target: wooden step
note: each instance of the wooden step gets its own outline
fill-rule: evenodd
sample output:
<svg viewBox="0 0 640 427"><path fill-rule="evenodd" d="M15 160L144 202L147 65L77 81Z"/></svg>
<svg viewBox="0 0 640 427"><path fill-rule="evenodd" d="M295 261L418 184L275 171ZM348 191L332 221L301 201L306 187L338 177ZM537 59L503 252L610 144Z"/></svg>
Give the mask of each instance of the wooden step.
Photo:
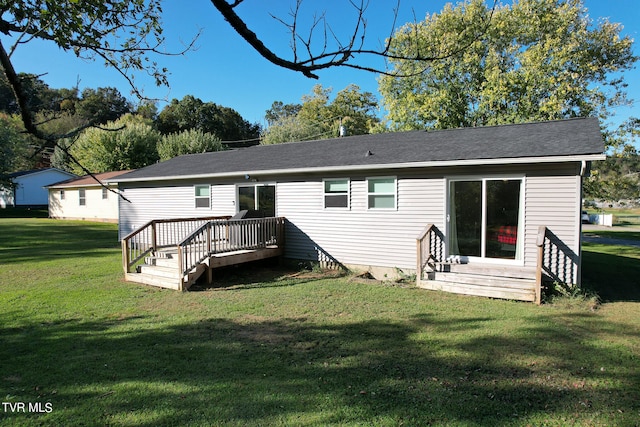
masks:
<svg viewBox="0 0 640 427"><path fill-rule="evenodd" d="M145 257L145 264L148 265L153 266L168 267L178 269L179 262L178 262L177 258L157 257L155 256Z"/></svg>
<svg viewBox="0 0 640 427"><path fill-rule="evenodd" d="M152 265L145 265L140 265L139 271L140 273L147 274L153 276L164 278L176 279L176 280L180 279L180 275L177 268L167 267Z"/></svg>
<svg viewBox="0 0 640 427"><path fill-rule="evenodd" d="M180 290L181 286L179 278L167 278L154 275L146 273L126 273L125 281L127 281L149 285L169 289Z"/></svg>
<svg viewBox="0 0 640 427"><path fill-rule="evenodd" d="M513 278L534 279L536 275L536 271L534 267L513 266L503 265L473 264L441 263L436 263L435 269L436 273L439 272L464 273L471 274Z"/></svg>
<svg viewBox="0 0 640 427"><path fill-rule="evenodd" d="M434 280L444 282L481 286L495 286L516 289L534 289L536 284L535 278L517 278L505 276L496 276L462 273L436 272Z"/></svg>
<svg viewBox="0 0 640 427"><path fill-rule="evenodd" d="M494 298L524 301L531 302L535 302L535 290L528 290L494 286L481 286L469 284L454 283L436 280L421 280L417 286L424 289L443 291L453 293Z"/></svg>

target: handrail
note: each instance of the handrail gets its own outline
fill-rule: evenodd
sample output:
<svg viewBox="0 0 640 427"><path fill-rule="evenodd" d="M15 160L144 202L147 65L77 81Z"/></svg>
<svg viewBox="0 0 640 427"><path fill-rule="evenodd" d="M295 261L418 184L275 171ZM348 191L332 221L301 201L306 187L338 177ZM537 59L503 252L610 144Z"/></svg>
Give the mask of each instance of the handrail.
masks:
<svg viewBox="0 0 640 427"><path fill-rule="evenodd" d="M434 227L434 224L430 223L421 232L416 239L416 253L417 257L416 266L416 276L417 284L419 285L422 278L424 266L428 263L432 256L431 249L431 241L430 234Z"/></svg>
<svg viewBox="0 0 640 427"><path fill-rule="evenodd" d="M542 274L543 270L544 254L544 244L547 232L547 226L539 226L537 235L536 239L537 253L536 278L535 295L535 303L539 305L541 304L542 296Z"/></svg>
<svg viewBox="0 0 640 427"><path fill-rule="evenodd" d="M189 235L193 231L194 225L199 226L203 222L214 220L225 220L231 218L228 216L210 216L212 217L190 218L162 219L149 221L142 226L128 234L122 239L123 263L123 268L125 273L129 273L134 266L141 260L149 254L163 247L173 246L183 239L185 235Z"/></svg>
<svg viewBox="0 0 640 427"><path fill-rule="evenodd" d="M201 226L177 244L178 250L179 270L183 278L212 254L263 248L273 245L283 245L285 217L268 217L268 218L229 220L212 220Z"/></svg>

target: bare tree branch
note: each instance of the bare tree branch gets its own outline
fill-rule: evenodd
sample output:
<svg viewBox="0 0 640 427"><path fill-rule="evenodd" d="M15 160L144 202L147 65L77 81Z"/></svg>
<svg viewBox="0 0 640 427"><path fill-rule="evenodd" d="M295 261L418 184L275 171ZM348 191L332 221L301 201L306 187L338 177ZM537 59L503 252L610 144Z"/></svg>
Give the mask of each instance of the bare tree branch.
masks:
<svg viewBox="0 0 640 427"><path fill-rule="evenodd" d="M320 18L314 17L307 36L302 36L299 32L298 16L302 0L296 0L296 7L291 13L291 23L281 18L271 15L291 32L293 59L289 60L277 54L265 45L261 39L247 25L234 9L241 1L230 3L225 0L211 0L212 4L223 16L236 32L267 60L280 67L301 73L307 77L317 79L319 70L337 67L344 67L398 77L407 77L421 73L424 69L404 76L375 66L364 65L356 59L368 56L385 60L403 60L427 63L444 59L457 55L482 38L491 22L485 22L478 34L467 34L466 30L460 34L461 45L449 51L437 52L433 54L422 53L417 42L415 52L410 55L393 54L391 50L392 35L395 30L400 4L399 0L393 10L393 20L391 32L384 45L379 49L364 48L367 29L366 12L369 5L369 0L348 0L356 14L356 22L347 40L343 43L333 31L324 14ZM323 41L322 48L314 52L313 45L315 34L321 23L324 33L321 37ZM330 50L328 46L328 33L330 33L336 48ZM300 58L298 44L306 51L307 58ZM498 0L494 0L491 15L495 9Z"/></svg>

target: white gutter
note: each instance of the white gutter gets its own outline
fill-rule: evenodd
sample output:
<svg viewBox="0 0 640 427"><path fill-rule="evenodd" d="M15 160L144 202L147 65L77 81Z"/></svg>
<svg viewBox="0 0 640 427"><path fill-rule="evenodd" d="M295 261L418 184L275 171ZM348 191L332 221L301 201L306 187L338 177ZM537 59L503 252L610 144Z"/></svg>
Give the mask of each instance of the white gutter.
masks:
<svg viewBox="0 0 640 427"><path fill-rule="evenodd" d="M197 179L210 178L225 178L249 175L268 175L301 174L352 171L365 171L390 169L423 168L457 166L499 165L537 163L551 163L604 160L607 156L603 154L590 154L592 155L532 157L481 159L434 161L395 163L385 164L337 166L311 167L284 169L254 170L235 171L231 172L154 177L105 180L106 183L134 182L140 182Z"/></svg>

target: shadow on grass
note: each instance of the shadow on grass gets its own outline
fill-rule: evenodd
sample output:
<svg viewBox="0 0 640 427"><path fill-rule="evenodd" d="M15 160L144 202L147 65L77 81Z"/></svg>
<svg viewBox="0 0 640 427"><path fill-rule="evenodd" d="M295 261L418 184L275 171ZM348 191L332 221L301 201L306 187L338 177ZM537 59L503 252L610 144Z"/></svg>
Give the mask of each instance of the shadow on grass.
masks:
<svg viewBox="0 0 640 427"><path fill-rule="evenodd" d="M520 425L527 417L536 416L540 425L549 415L555 425L566 416L590 421L599 416L615 425L629 424L639 409L635 394L640 387L636 358L624 352L614 353L590 340L604 325L595 322L592 329L560 330L541 318L531 318L525 329L507 339L492 335L486 326L493 317L467 319L448 316L446 322L428 314L400 324L374 320L337 324L313 324L302 318L272 320L246 317L237 320L205 318L196 323L158 325L153 317L133 317L107 321L83 322L72 319L47 324L33 323L16 313L0 314L0 320L19 321L20 327L1 327L2 393L12 401L51 402L54 410L49 414L0 414L0 418L15 424L29 420L50 425L249 425L296 424L421 425L457 423L467 425ZM640 339L637 332L606 324L606 330L630 340ZM467 340L446 339L449 332L483 329Z"/></svg>
<svg viewBox="0 0 640 427"><path fill-rule="evenodd" d="M640 249L629 246L614 246L585 243L583 252L582 269L582 276L583 288L596 293L602 302L615 302L619 301L640 302L640 258Z"/></svg>
<svg viewBox="0 0 640 427"><path fill-rule="evenodd" d="M18 263L51 259L62 259L77 256L103 256L102 249L112 249L120 247L117 238L117 230L115 225L109 224L41 219L23 221L18 219L0 221L0 226L3 242L0 248L0 263Z"/></svg>

